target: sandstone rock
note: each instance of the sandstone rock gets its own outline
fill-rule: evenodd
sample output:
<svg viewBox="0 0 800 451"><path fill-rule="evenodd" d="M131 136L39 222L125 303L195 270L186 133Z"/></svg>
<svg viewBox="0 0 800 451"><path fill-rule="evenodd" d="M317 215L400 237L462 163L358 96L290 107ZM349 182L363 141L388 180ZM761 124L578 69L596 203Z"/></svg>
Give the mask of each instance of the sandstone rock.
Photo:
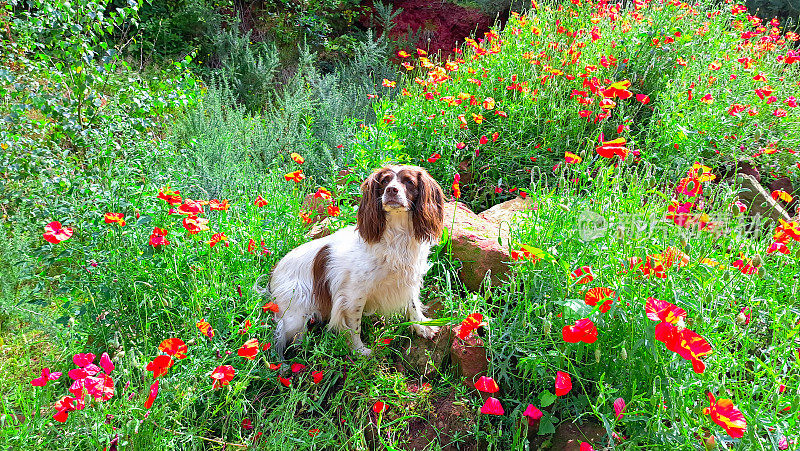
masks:
<svg viewBox="0 0 800 451"><path fill-rule="evenodd" d="M526 211L530 210L535 204L534 198L529 197L523 198L519 196L515 198L496 205L481 213L477 216L497 224L502 224L503 222L514 223L518 221L520 216Z"/></svg>
<svg viewBox="0 0 800 451"><path fill-rule="evenodd" d="M312 227L306 235L312 240L324 237L329 235L334 232L332 225L333 221L330 217L326 217L320 221L312 226Z"/></svg>
<svg viewBox="0 0 800 451"><path fill-rule="evenodd" d="M477 291L487 274L491 273L492 284L498 284L503 280L503 276L508 272L510 257L508 249L509 236L507 226L502 231L499 225L480 217L470 210L466 205L456 202L450 202L445 205L444 222L449 231L452 242L452 254L454 259L458 260L463 264L459 272L459 277L468 290Z"/></svg>
<svg viewBox="0 0 800 451"><path fill-rule="evenodd" d="M777 225L779 219L788 220L790 215L787 212L779 203L772 199L771 194L767 192L755 178L749 175L741 173L737 175L736 182L740 187L738 194L739 200L745 204L748 208L747 212L751 217L769 218Z"/></svg>
<svg viewBox="0 0 800 451"><path fill-rule="evenodd" d="M421 337L414 334L410 341L410 346L401 352L404 368L408 370L420 375L429 380L435 379L438 374L442 371L447 359L449 358L449 351L454 335L451 327L442 327L436 337L432 340Z"/></svg>
<svg viewBox="0 0 800 451"><path fill-rule="evenodd" d="M474 384L480 376L485 375L488 369L488 359L483 340L480 336L473 334L463 340L457 337L452 340L452 344L450 350L450 357L453 364L457 369L460 376L464 378L464 384L470 387L474 387Z"/></svg>

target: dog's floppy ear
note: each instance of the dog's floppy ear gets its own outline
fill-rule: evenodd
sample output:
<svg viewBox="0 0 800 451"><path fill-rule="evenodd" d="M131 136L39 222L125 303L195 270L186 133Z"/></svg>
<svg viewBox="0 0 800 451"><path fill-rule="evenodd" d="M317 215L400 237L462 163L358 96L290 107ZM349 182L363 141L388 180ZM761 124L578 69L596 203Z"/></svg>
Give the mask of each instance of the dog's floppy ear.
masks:
<svg viewBox="0 0 800 451"><path fill-rule="evenodd" d="M368 243L376 243L380 241L386 226L386 214L383 208L382 199L382 188L380 179L383 174L384 169L373 172L361 185L362 199L357 212L357 229L361 237Z"/></svg>
<svg viewBox="0 0 800 451"><path fill-rule="evenodd" d="M444 194L438 183L430 176L428 172L420 168L417 174L417 180L418 194L413 207L413 214L412 221L414 230L415 238L421 241L430 241L437 242L441 236L443 225Z"/></svg>

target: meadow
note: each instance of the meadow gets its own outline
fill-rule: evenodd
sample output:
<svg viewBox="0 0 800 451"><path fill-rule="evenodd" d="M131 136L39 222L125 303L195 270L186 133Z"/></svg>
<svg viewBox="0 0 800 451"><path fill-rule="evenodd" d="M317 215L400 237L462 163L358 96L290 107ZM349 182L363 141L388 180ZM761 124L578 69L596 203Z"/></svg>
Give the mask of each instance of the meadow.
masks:
<svg viewBox="0 0 800 451"><path fill-rule="evenodd" d="M1 56L0 207L5 245L0 250L0 391L0 443L7 449L592 449L797 449L800 432L800 223L797 198L800 194L800 38L792 23L752 15L738 2L635 1L628 4L574 0L535 3L483 36L472 36L448 55L430 55L422 48L396 48L384 35L368 33L351 59L329 74L319 71L314 52L302 47L295 72L282 81L266 52L254 57L245 37L228 36L235 49L224 73L202 79L196 53L158 68L135 69L109 41L132 35L141 4L118 8L90 2L35 2L31 9L0 1L4 52ZM521 196L531 205L510 222L509 274L500 284L487 278L476 292L463 285L449 232L433 250L422 301L437 305L434 323L457 330L456 340L481 339L489 361L485 377L465 381L448 361L426 376L402 364L413 332L399 317L365 319L363 337L376 351L367 359L352 354L345 336L323 331L310 332L288 361L280 362L271 347L274 305L252 289L289 250L310 239L309 230L321 217L334 230L355 222L361 180L386 162L421 165L437 179L448 196L477 212ZM741 173L754 168L768 195L792 217L779 221L754 215L740 197Z"/></svg>

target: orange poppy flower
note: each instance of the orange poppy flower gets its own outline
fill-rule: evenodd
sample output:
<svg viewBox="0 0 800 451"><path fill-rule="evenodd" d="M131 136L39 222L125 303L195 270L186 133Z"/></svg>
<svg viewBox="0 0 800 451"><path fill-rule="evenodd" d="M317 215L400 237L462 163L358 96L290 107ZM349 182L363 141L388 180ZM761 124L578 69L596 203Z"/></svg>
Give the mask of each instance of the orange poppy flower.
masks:
<svg viewBox="0 0 800 451"><path fill-rule="evenodd" d="M299 154L295 152L290 153L290 157L295 163L299 164L303 164L304 162L304 158Z"/></svg>
<svg viewBox="0 0 800 451"><path fill-rule="evenodd" d="M771 196L774 200L778 200L779 199L783 201L788 203L792 202L793 198L794 197L790 194L782 190L774 190L776 191L772 191Z"/></svg>
<svg viewBox="0 0 800 451"><path fill-rule="evenodd" d="M401 50L397 52L397 56L401 58L407 58L411 56L409 53L404 50Z"/></svg>
<svg viewBox="0 0 800 451"><path fill-rule="evenodd" d="M217 199L213 199L209 201L209 206L210 210L221 211L227 211L229 208L229 201L226 199L222 201L220 201Z"/></svg>
<svg viewBox="0 0 800 451"><path fill-rule="evenodd" d="M573 280L574 278L578 284L583 284L588 283L594 280L594 275L590 266L583 266L571 272L571 276Z"/></svg>
<svg viewBox="0 0 800 451"><path fill-rule="evenodd" d="M627 89L631 86L631 82L627 80L616 82L609 85L606 89L602 91L603 96L607 98L613 98L618 97L624 100L630 98L633 94Z"/></svg>
<svg viewBox="0 0 800 451"><path fill-rule="evenodd" d="M210 377L213 379L212 388L216 389L229 384L229 383L235 375L235 371L233 367L229 365L221 365L216 368L212 373Z"/></svg>
<svg viewBox="0 0 800 451"><path fill-rule="evenodd" d="M393 88L396 87L396 82L384 78L382 82L382 86L385 87Z"/></svg>
<svg viewBox="0 0 800 451"><path fill-rule="evenodd" d="M482 104L483 108L487 110L491 110L495 108L496 104L496 100L491 97L486 97L488 98L485 98Z"/></svg>
<svg viewBox="0 0 800 451"><path fill-rule="evenodd" d="M229 246L228 236L227 238L223 232L219 233L213 234L211 240L208 241L209 246L213 248L217 243L223 242L225 247Z"/></svg>
<svg viewBox="0 0 800 451"><path fill-rule="evenodd" d="M478 313L472 313L466 317L464 321L460 324L457 336L462 339L466 339L473 331L480 327L483 323L483 318L482 314Z"/></svg>
<svg viewBox="0 0 800 451"><path fill-rule="evenodd" d="M293 181L296 183L300 183L305 177L305 176L302 171L303 170L298 170L291 172L284 175L285 180L288 181Z"/></svg>
<svg viewBox="0 0 800 451"><path fill-rule="evenodd" d="M313 198L318 198L326 200L331 200L332 198L332 194L330 191L323 187L319 187L315 193Z"/></svg>
<svg viewBox="0 0 800 451"><path fill-rule="evenodd" d="M203 319L201 319L196 325L202 334L206 336L210 339L214 337L214 331L210 324Z"/></svg>
<svg viewBox="0 0 800 451"><path fill-rule="evenodd" d="M603 141L601 146L596 147L596 152L604 158L613 158L614 155L618 155L623 161L630 151L625 146L627 142L624 136L610 141Z"/></svg>
<svg viewBox="0 0 800 451"><path fill-rule="evenodd" d="M208 224L209 220L206 218L199 218L195 216L190 216L183 219L183 225L190 234L196 234L200 232L209 230Z"/></svg>
<svg viewBox="0 0 800 451"><path fill-rule="evenodd" d="M259 351L259 344L257 338L252 338L248 340L238 349L237 354L238 355L245 358L250 360L254 360Z"/></svg>
<svg viewBox="0 0 800 451"><path fill-rule="evenodd" d="M699 359L711 353L712 349L710 345L706 340L696 333L686 328L680 328L668 322L663 321L655 327L655 339L665 344L668 349L676 353L692 363L693 370L698 374L703 373L705 369L705 364Z"/></svg>
<svg viewBox="0 0 800 451"><path fill-rule="evenodd" d="M585 304L592 306L596 306L601 302L602 302L599 308L600 313L605 313L609 311L616 297L615 291L606 287L595 287L588 290L585 295Z"/></svg>
<svg viewBox="0 0 800 451"><path fill-rule="evenodd" d="M747 423L741 411L734 406L732 400L728 399L721 399L717 401L709 391L708 395L710 406L704 409L703 413L711 416L712 421L720 426L733 438L742 438L747 428Z"/></svg>
<svg viewBox="0 0 800 451"><path fill-rule="evenodd" d="M168 372L169 368L172 367L174 362L170 356L160 355L155 357L153 361L149 362L146 368L147 371L153 371L153 377L157 378L164 375Z"/></svg>
<svg viewBox="0 0 800 451"><path fill-rule="evenodd" d="M164 200L171 206L177 205L182 203L182 199L180 195L180 191L176 190L172 190L168 184L166 187L160 188L158 193L157 198Z"/></svg>
<svg viewBox="0 0 800 451"><path fill-rule="evenodd" d="M162 341L159 346L159 350L177 359L183 359L187 357L188 348L184 341L179 338L170 338Z"/></svg>
<svg viewBox="0 0 800 451"><path fill-rule="evenodd" d="M482 114L480 114L472 113L472 116L475 123L480 124L483 122L484 118Z"/></svg>
<svg viewBox="0 0 800 451"><path fill-rule="evenodd" d="M278 313L279 309L278 305L272 302L269 302L263 306L262 305L262 310L265 314L268 311L273 311L271 312Z"/></svg>
<svg viewBox="0 0 800 451"><path fill-rule="evenodd" d="M125 215L121 213L105 213L104 218L104 222L109 224L116 223L121 227L126 226Z"/></svg>
<svg viewBox="0 0 800 451"><path fill-rule="evenodd" d="M330 204L327 208L327 212L328 216L334 217L338 216L341 212L339 207L338 206L334 204Z"/></svg>
<svg viewBox="0 0 800 451"><path fill-rule="evenodd" d="M655 321L661 321L674 324L678 323L681 319L685 319L687 315L686 311L679 307L666 301L656 299L652 297L648 297L645 305L645 309L648 319Z"/></svg>
<svg viewBox="0 0 800 451"><path fill-rule="evenodd" d="M43 235L44 239L49 242L53 244L57 244L61 242L70 238L73 234L73 229L66 227L62 227L61 223L57 221L51 222L44 226L45 231Z"/></svg>
<svg viewBox="0 0 800 451"><path fill-rule="evenodd" d="M577 164L581 163L582 159L581 157L573 153L569 152L565 152L565 159L566 163L571 164Z"/></svg>

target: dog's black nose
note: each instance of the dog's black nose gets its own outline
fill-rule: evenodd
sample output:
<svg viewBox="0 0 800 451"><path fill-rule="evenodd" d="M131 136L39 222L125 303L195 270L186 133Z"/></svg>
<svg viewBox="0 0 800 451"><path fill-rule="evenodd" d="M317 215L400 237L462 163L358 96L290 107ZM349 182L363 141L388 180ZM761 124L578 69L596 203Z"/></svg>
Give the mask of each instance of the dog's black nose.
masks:
<svg viewBox="0 0 800 451"><path fill-rule="evenodd" d="M398 190L397 187L391 186L390 186L385 189L386 194L393 195L394 195L398 194Z"/></svg>

